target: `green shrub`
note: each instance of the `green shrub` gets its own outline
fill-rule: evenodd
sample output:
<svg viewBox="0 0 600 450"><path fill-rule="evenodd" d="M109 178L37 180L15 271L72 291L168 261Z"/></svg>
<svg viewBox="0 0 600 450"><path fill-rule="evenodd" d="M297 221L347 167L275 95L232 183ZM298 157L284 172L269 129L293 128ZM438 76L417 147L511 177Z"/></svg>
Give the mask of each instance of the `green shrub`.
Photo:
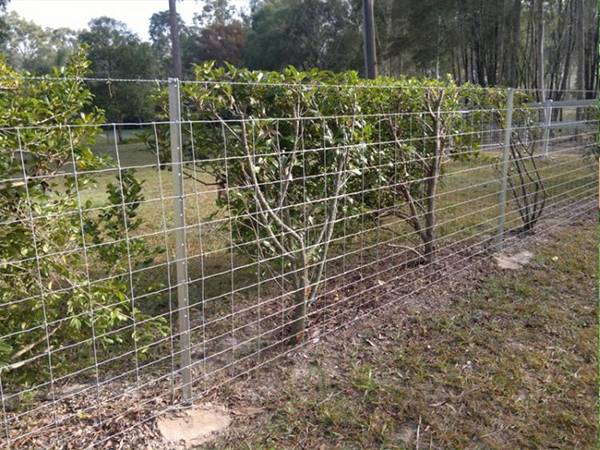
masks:
<svg viewBox="0 0 600 450"><path fill-rule="evenodd" d="M109 166L109 160L94 155L91 149L103 118L103 114L92 106L92 96L83 83L74 79L85 75L89 64L82 54L76 54L64 69L54 71L52 77L36 80L27 79L28 73L17 73L0 60L0 127L0 211L3 223L0 229L0 365L4 382L31 383L48 381L52 369L54 377L90 366L94 349L115 345L142 346L164 330L163 321L150 321L133 331L130 327L134 318L139 321L146 317L132 306L128 259L135 269L152 262L154 251L141 238L124 242L125 226L131 234L142 224L136 213L142 200L141 184L131 171L123 171L107 189L107 201L91 212L92 202L82 200L80 191L96 187L94 177L85 172ZM124 327L128 332L115 332Z"/></svg>
<svg viewBox="0 0 600 450"><path fill-rule="evenodd" d="M411 78L363 80L354 72L336 74L318 70L302 72L290 67L282 72L259 72L227 66L218 68L211 62L195 67L195 83L183 83L181 90L183 120L193 122L183 126L183 150L189 177L190 169L208 174L228 195L218 195L217 204L233 218L232 237L235 248L275 274L285 272L292 281L288 292L295 297L290 330L290 336L301 337L309 307L318 295L332 241L342 240L344 231L355 233L381 223L387 215L404 219L422 243L422 249L414 249L423 263L434 259L436 236L436 197L446 163L455 159L466 159L477 155L479 124L485 119L482 106L500 105L504 98L500 92L487 95L483 89L469 85L459 87L451 80L420 80ZM168 164L168 128L158 129L158 146L152 133L145 138L150 149L162 148L161 161ZM167 95L165 89L156 91L155 99L159 116L168 121ZM497 121L497 113L489 113Z"/></svg>

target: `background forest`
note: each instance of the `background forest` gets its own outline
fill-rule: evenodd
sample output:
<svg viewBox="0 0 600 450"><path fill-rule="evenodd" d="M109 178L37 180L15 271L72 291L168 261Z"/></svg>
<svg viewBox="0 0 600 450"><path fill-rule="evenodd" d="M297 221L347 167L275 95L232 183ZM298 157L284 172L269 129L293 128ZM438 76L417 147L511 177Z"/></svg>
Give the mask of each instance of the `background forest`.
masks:
<svg viewBox="0 0 600 450"><path fill-rule="evenodd" d="M380 74L392 76L403 74L440 78L450 73L458 83L471 82L485 86L502 85L536 89L544 86L548 98L560 99L560 91L568 88L595 91L598 84L596 43L598 39L597 0L376 0L375 5L376 38ZM278 70L292 64L299 69L318 68L335 71L356 70L363 73L362 0L249 0L248 7L241 12L228 0L197 1L198 11L191 25L180 22L183 67L186 78L192 77L193 64L208 60L254 69ZM107 17L93 19L86 30L45 29L12 13L4 13L0 36L0 50L12 67L44 74L54 65L61 65L80 44L87 44L95 77L167 78L171 67L170 54L169 13L165 11L154 14L149 24L150 43L143 41L123 23ZM544 80L540 79L539 62L544 61ZM11 0L0 0L1 10Z"/></svg>

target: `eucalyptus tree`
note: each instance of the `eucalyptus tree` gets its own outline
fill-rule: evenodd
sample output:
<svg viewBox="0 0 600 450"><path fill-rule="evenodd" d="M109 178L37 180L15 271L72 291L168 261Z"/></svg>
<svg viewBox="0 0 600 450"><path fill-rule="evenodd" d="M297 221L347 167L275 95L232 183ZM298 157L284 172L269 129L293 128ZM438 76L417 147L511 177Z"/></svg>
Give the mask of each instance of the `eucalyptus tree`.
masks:
<svg viewBox="0 0 600 450"><path fill-rule="evenodd" d="M153 52L157 63L159 77L165 79L170 75L172 65L171 48L170 21L169 11L165 10L153 14L150 19L149 34ZM183 58L185 61L185 53L186 43L191 32L179 14L177 14L177 27L179 31L181 44L184 52ZM184 71L186 65L184 60Z"/></svg>
<svg viewBox="0 0 600 450"><path fill-rule="evenodd" d="M190 63L200 63L206 61L214 61L219 65L223 65L227 62L237 67L242 67L245 61L246 51L247 25L243 18L229 0L212 0L205 3L202 11L194 16L194 27L183 53Z"/></svg>
<svg viewBox="0 0 600 450"><path fill-rule="evenodd" d="M4 20L3 13L5 13L7 4L11 0L0 0L0 46L6 38L6 25Z"/></svg>
<svg viewBox="0 0 600 450"><path fill-rule="evenodd" d="M4 53L9 64L17 70L26 70L38 74L46 74L52 72L52 67L64 65L69 56L77 49L77 33L67 28L44 28L19 16L16 12L12 12L4 18L5 27L5 38L4 43L0 43L0 51Z"/></svg>

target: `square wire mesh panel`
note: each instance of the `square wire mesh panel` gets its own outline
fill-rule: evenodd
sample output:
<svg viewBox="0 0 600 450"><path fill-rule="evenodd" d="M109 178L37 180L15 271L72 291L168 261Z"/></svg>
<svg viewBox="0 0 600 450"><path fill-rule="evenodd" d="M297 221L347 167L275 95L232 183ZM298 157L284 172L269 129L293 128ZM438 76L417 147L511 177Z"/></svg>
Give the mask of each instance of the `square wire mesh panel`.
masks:
<svg viewBox="0 0 600 450"><path fill-rule="evenodd" d="M1 128L2 276L0 283L0 394L2 402L3 444L9 448L96 445L119 439L164 413L202 399L205 394L364 316L403 300L453 276L498 250L576 219L596 207L597 109L588 102L536 103L529 92L514 91L511 101L505 90L480 89L477 103L461 87L411 90L396 86L291 85L283 83L169 82L155 88L166 115L144 123L93 123L23 124ZM578 98L578 93L564 92L564 99ZM368 101L384 96L374 108Z"/></svg>

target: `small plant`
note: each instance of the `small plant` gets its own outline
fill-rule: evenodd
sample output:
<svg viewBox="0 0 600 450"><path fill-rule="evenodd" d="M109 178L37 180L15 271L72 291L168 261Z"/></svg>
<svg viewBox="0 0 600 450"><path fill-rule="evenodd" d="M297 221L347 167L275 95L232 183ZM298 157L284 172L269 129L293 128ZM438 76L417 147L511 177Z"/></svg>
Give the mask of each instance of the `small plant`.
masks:
<svg viewBox="0 0 600 450"><path fill-rule="evenodd" d="M533 101L530 95L516 91L514 99L512 127L509 154L507 180L512 199L516 205L522 224L516 231L526 233L533 233L536 225L543 213L546 203L547 194L543 178L540 173L539 162L542 133L538 126L539 120L538 111L528 105ZM500 96L494 100L498 111L499 121L504 123L506 119L505 99Z"/></svg>
<svg viewBox="0 0 600 450"><path fill-rule="evenodd" d="M513 199L516 204L523 225L519 231L526 233L532 233L545 208L547 195L543 179L540 174L540 170L536 161L538 157L536 154L537 145L535 140L524 140L521 133L514 132L510 148L510 164L509 168L508 181Z"/></svg>

